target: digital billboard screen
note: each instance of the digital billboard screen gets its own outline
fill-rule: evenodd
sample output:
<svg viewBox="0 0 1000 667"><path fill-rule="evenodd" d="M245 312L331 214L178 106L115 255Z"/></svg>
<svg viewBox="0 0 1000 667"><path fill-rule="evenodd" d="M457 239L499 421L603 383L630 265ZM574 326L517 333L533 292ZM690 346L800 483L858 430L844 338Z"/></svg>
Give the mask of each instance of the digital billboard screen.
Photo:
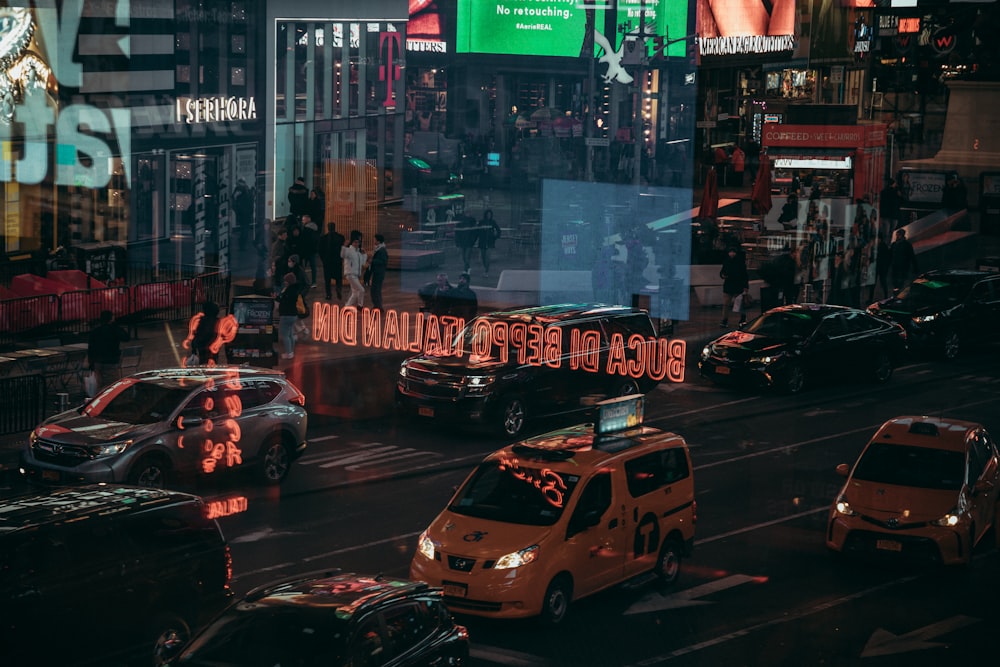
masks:
<svg viewBox="0 0 1000 667"><path fill-rule="evenodd" d="M687 31L687 4L657 0L623 0L616 2L568 2L564 0L458 0L456 31L456 52L509 55L580 57L585 46L589 20L598 32L604 32L608 12L615 12L615 25L630 23L630 30L638 31L643 9L649 36L665 36L672 40L684 37ZM681 41L668 47L667 55L681 57L685 56L685 44ZM616 49L620 44L622 35L616 35L613 41L606 35ZM602 49L595 47L595 56ZM610 9L595 8L604 5Z"/></svg>

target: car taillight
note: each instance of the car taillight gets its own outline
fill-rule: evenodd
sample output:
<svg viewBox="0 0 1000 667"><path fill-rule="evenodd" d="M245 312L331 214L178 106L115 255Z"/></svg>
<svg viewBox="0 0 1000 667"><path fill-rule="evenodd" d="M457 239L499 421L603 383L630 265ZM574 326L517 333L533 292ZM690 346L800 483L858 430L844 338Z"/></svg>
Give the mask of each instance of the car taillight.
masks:
<svg viewBox="0 0 1000 667"><path fill-rule="evenodd" d="M306 400L304 394L296 390L295 394L289 399L290 403L298 405L304 408Z"/></svg>

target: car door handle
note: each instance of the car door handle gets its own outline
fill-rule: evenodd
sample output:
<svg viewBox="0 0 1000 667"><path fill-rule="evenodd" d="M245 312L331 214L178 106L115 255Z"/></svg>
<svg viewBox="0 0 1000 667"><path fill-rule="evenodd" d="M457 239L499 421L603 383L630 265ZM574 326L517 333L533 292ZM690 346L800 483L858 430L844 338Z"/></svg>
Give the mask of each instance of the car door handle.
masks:
<svg viewBox="0 0 1000 667"><path fill-rule="evenodd" d="M619 519L615 518L608 522L608 529L612 529L617 527L618 525L618 520Z"/></svg>

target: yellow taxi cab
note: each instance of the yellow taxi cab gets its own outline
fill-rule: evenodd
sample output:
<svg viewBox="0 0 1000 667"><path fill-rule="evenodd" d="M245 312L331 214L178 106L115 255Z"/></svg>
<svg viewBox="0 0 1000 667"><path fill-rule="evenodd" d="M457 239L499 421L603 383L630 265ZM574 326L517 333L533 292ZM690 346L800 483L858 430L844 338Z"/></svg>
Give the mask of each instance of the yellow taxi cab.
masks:
<svg viewBox="0 0 1000 667"><path fill-rule="evenodd" d="M632 578L653 573L664 583L671 584L678 578L682 557L691 556L695 532L696 506L689 450L682 436L642 425L643 395L633 395L599 403L597 422L553 431L503 448L489 455L466 479L446 507L420 536L410 570L411 578L443 588L447 606L457 612L501 618L540 616L548 624L557 624L565 618L571 602Z"/></svg>
<svg viewBox="0 0 1000 667"><path fill-rule="evenodd" d="M862 452L852 469L845 463L837 466L837 472L848 479L830 510L826 538L827 547L836 552L875 556L880 555L938 562L949 565L968 563L974 548L995 522L1000 469L996 444L981 424L953 419L901 415L882 425Z"/></svg>

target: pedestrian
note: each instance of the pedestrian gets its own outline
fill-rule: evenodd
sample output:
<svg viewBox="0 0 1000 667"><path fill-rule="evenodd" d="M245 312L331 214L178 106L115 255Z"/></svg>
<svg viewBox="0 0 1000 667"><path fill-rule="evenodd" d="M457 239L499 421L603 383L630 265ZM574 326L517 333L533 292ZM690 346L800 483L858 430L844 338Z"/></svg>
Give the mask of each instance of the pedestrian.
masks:
<svg viewBox="0 0 1000 667"><path fill-rule="evenodd" d="M336 282L336 292L338 300L343 300L343 261L341 257L341 250L344 246L345 240L344 236L336 231L335 223L330 222L327 226L327 232L320 239L318 246L319 256L323 266L324 287L327 301L332 299L331 282Z"/></svg>
<svg viewBox="0 0 1000 667"><path fill-rule="evenodd" d="M899 226L902 195L900 188L895 178L887 178L885 187L881 191L879 197L879 215L881 220L887 225L889 230L894 230Z"/></svg>
<svg viewBox="0 0 1000 667"><path fill-rule="evenodd" d="M468 322L475 318L478 312L478 300L476 295L470 286L471 277L467 272L460 275L457 286L448 290L448 314L461 318Z"/></svg>
<svg viewBox="0 0 1000 667"><path fill-rule="evenodd" d="M212 346L218 336L219 306L211 301L206 301L202 306L202 313L191 339L190 346L192 354L197 356L196 364L214 366L217 362L218 350L213 351Z"/></svg>
<svg viewBox="0 0 1000 667"><path fill-rule="evenodd" d="M245 251L253 224L254 210L254 197L253 192L248 186L245 179L241 177L238 180L232 196L232 205L235 219L238 229L240 251Z"/></svg>
<svg viewBox="0 0 1000 667"><path fill-rule="evenodd" d="M470 271L471 259L478 235L478 230L476 221L471 215L462 215L455 227L454 235L455 245L460 249L463 270L466 274Z"/></svg>
<svg viewBox="0 0 1000 667"><path fill-rule="evenodd" d="M296 279L296 288L299 294L308 309L308 304L306 298L311 286L308 280L305 270L302 265L301 257L296 254L291 254L286 261L287 273L293 274ZM306 337L309 331L309 328L306 322L301 319L296 322L294 329L295 335Z"/></svg>
<svg viewBox="0 0 1000 667"><path fill-rule="evenodd" d="M104 310L100 312L98 325L91 330L88 341L88 367L95 374L96 384L88 389L99 389L119 379L121 353L120 344L129 340L129 334L124 328L115 323L113 311ZM88 398L92 398L91 391L87 391Z"/></svg>
<svg viewBox="0 0 1000 667"><path fill-rule="evenodd" d="M288 255L287 250L288 231L286 227L282 226L277 230L277 238L271 246L269 255L270 269L272 280L272 286L275 294L281 290L283 285L282 279L287 270L286 264Z"/></svg>
<svg viewBox="0 0 1000 667"><path fill-rule="evenodd" d="M306 185L304 178L300 176L296 178L294 182L288 189L287 197L291 214L298 218L309 211L309 190Z"/></svg>
<svg viewBox="0 0 1000 667"><path fill-rule="evenodd" d="M746 162L746 154L737 143L734 147L730 158L732 166L734 185L742 187L744 180L744 174Z"/></svg>
<svg viewBox="0 0 1000 667"><path fill-rule="evenodd" d="M915 252L910 242L906 237L905 229L901 228L895 231L893 242L890 248L890 267L891 281L894 292L902 288L908 281L911 270L913 274L918 274L918 267Z"/></svg>
<svg viewBox="0 0 1000 667"><path fill-rule="evenodd" d="M303 266L309 270L311 279L310 283L311 287L317 287L317 258L319 239L319 234L318 227L312 219L310 212L302 215L302 228L300 234L298 248L298 252L302 260Z"/></svg>
<svg viewBox="0 0 1000 667"><path fill-rule="evenodd" d="M423 302L422 312L428 312L439 316L448 314L450 309L449 293L454 287L450 284L447 274L442 272L437 274L435 281L427 283L418 290L418 294Z"/></svg>
<svg viewBox="0 0 1000 667"><path fill-rule="evenodd" d="M367 255L361 250L362 232L353 229L350 233L350 244L341 249L345 277L351 289L351 294L345 306L355 306L359 308L363 308L365 292L361 280L364 268L367 261Z"/></svg>
<svg viewBox="0 0 1000 667"><path fill-rule="evenodd" d="M316 224L318 229L322 229L325 220L326 208L325 196L322 190L318 188L311 188L309 195L309 213L312 219Z"/></svg>
<svg viewBox="0 0 1000 667"><path fill-rule="evenodd" d="M749 277L744 255L736 246L730 246L721 267L720 276L723 280L723 311L720 327L728 327L728 316L734 300L737 296L741 297L741 306L738 310L740 315L739 324L743 325L746 320L746 303L749 292Z"/></svg>
<svg viewBox="0 0 1000 667"><path fill-rule="evenodd" d="M369 268L370 274L370 289L372 306L381 310L383 308L382 295L382 291L388 264L388 254L385 242L385 237L381 234L375 234L375 239L377 243L373 252Z"/></svg>
<svg viewBox="0 0 1000 667"><path fill-rule="evenodd" d="M875 302L876 287L880 285L882 289L882 298L888 298L890 294L890 285L889 276L891 261L891 249L889 245L886 241L884 232L880 231L877 237L875 249L876 283L873 283L870 290L869 302Z"/></svg>
<svg viewBox="0 0 1000 667"><path fill-rule="evenodd" d="M283 359L290 359L294 358L295 340L295 328L299 319L297 307L297 302L300 295L299 288L296 284L296 279L294 273L286 273L283 279L283 286L277 297L279 321L279 337L284 347Z"/></svg>
<svg viewBox="0 0 1000 667"><path fill-rule="evenodd" d="M485 277L489 277L490 265L490 254L502 232L494 217L493 209L486 209L479 224L477 243L480 251L480 255Z"/></svg>

